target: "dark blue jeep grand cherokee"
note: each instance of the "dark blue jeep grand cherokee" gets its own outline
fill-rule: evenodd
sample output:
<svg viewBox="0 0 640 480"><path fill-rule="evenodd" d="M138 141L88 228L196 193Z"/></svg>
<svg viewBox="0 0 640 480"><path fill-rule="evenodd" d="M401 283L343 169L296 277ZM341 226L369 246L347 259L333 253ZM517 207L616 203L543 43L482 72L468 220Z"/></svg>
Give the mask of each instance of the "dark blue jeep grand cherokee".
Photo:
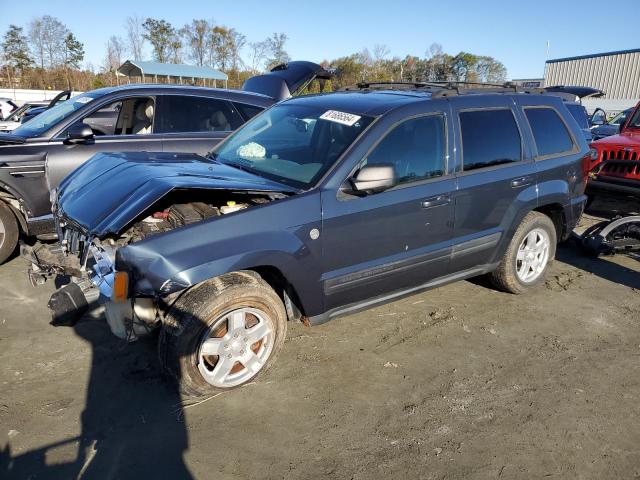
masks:
<svg viewBox="0 0 640 480"><path fill-rule="evenodd" d="M243 385L269 366L283 346L288 318L315 324L424 289L487 273L498 288L520 294L542 282L560 239L566 238L583 213L585 183L584 160L590 152L578 125L559 98L540 90L524 92L513 88L470 88L460 85L367 85L347 91L289 99L256 116L206 157L168 153L100 153L71 174L51 196L63 253L57 266L54 253L35 261L37 273L60 270L60 265L79 276L88 273L106 301L107 319L114 333L130 340L159 326L161 359L189 395ZM54 309L63 303L60 291L51 299Z"/></svg>

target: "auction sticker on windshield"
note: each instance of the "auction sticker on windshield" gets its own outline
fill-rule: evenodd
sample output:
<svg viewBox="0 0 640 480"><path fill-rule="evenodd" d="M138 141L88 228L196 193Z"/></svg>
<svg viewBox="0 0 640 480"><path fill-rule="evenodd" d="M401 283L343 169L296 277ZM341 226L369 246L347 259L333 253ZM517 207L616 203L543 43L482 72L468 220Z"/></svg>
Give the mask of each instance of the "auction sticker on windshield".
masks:
<svg viewBox="0 0 640 480"><path fill-rule="evenodd" d="M327 111L319 117L321 119L331 121L345 125L352 126L362 117L360 116L344 112L330 110Z"/></svg>

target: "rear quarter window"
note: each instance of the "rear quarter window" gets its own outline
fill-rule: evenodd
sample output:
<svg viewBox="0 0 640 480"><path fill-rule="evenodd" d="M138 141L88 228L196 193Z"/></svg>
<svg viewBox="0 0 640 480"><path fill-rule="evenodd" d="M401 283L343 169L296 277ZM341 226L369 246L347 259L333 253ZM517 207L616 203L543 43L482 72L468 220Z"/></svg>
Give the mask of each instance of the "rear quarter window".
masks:
<svg viewBox="0 0 640 480"><path fill-rule="evenodd" d="M567 108L577 122L580 127L584 129L589 128L589 121L588 114L585 107L581 105L577 104L566 104Z"/></svg>
<svg viewBox="0 0 640 480"><path fill-rule="evenodd" d="M520 161L522 157L522 145L520 133L514 116L510 108L499 109L464 111L459 113L462 142L463 170L467 171Z"/></svg>
<svg viewBox="0 0 640 480"><path fill-rule="evenodd" d="M533 134L539 157L560 154L568 152L572 150L574 145L570 134L565 124L555 110L551 108L525 108L525 113Z"/></svg>
<svg viewBox="0 0 640 480"><path fill-rule="evenodd" d="M265 108L252 105L234 102L234 106L239 110L245 121L248 121L256 115L264 110Z"/></svg>

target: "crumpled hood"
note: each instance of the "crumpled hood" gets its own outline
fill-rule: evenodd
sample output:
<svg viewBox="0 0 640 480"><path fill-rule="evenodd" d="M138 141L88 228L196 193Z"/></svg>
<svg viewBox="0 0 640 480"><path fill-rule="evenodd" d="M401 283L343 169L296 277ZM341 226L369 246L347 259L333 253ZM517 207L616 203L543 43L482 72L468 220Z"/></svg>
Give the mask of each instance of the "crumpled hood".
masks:
<svg viewBox="0 0 640 480"><path fill-rule="evenodd" d="M128 152L124 153L99 153L70 174L61 183L53 206L54 212L84 229L88 235L100 237L110 233L116 234L152 205L174 189L204 189L261 192L293 192L295 189L237 169L214 162L194 154Z"/></svg>

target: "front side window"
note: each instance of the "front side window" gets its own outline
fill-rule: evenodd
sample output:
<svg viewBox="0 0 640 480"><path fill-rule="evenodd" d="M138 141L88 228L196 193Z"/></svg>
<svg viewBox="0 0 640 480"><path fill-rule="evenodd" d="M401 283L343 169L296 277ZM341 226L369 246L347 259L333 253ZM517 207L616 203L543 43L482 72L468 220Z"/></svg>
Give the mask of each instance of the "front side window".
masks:
<svg viewBox="0 0 640 480"><path fill-rule="evenodd" d="M520 161L522 157L521 135L511 109L502 109L464 111L459 114L463 149L463 170L467 171Z"/></svg>
<svg viewBox="0 0 640 480"><path fill-rule="evenodd" d="M213 98L193 96L169 95L158 96L158 112L155 129L155 133L172 133L225 132L236 130L243 122L239 114L229 102Z"/></svg>
<svg viewBox="0 0 640 480"><path fill-rule="evenodd" d="M366 158L362 165L390 164L394 166L399 184L408 183L444 175L445 169L445 161L446 143L444 119L443 115L431 115L406 121L395 127L384 138Z"/></svg>
<svg viewBox="0 0 640 480"><path fill-rule="evenodd" d="M43 134L48 130L81 108L92 102L103 95L103 92L89 92L77 96L63 102L43 112L14 130L12 134L25 137L37 137Z"/></svg>
<svg viewBox="0 0 640 480"><path fill-rule="evenodd" d="M109 103L90 113L76 123L89 126L92 130L95 136L132 135L148 135L154 133L155 105L155 100L151 97L129 97Z"/></svg>
<svg viewBox="0 0 640 480"><path fill-rule="evenodd" d="M299 188L308 188L314 185L356 139L372 121L372 117L337 111L318 107L286 102L257 115L216 148L211 155L211 159Z"/></svg>
<svg viewBox="0 0 640 480"><path fill-rule="evenodd" d="M566 126L556 111L550 108L526 108L525 113L533 134L539 157L540 156L559 154L573 150L573 142Z"/></svg>

